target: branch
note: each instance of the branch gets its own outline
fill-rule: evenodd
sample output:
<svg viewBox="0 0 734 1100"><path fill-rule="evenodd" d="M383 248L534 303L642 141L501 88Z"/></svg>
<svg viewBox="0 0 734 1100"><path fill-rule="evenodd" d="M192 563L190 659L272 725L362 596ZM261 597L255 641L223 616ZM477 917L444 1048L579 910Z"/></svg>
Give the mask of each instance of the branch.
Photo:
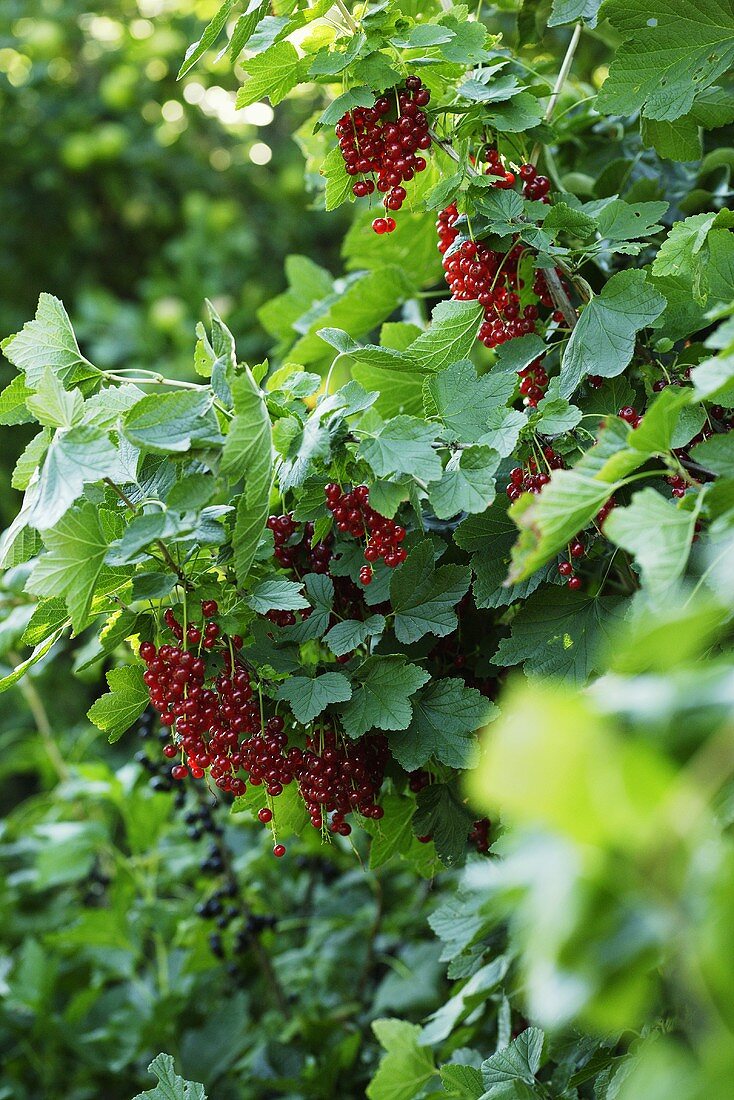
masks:
<svg viewBox="0 0 734 1100"><path fill-rule="evenodd" d="M183 587L188 591L193 591L193 586L182 569L174 559L161 539L157 539L153 543L160 551L165 562L171 570L178 578ZM114 483L110 478L104 478L104 480L113 490L119 498L133 514L137 514L137 508L130 500L121 488Z"/></svg>
<svg viewBox="0 0 734 1100"><path fill-rule="evenodd" d="M543 275L555 308L561 312L569 328L573 329L577 323L578 315L567 295L555 268L551 268L543 270Z"/></svg>

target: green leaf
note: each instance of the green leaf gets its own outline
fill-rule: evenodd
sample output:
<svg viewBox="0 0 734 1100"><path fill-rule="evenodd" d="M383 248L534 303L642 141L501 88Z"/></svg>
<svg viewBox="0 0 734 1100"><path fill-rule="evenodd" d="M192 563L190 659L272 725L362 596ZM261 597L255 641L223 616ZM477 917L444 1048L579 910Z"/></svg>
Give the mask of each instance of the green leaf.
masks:
<svg viewBox="0 0 734 1100"><path fill-rule="evenodd" d="M697 511L684 511L652 488L645 488L634 494L630 506L614 509L604 526L605 536L634 556L640 568L644 587L653 599L660 599L669 594L671 588L682 576L686 566L695 529Z"/></svg>
<svg viewBox="0 0 734 1100"><path fill-rule="evenodd" d="M386 1052L379 1064L378 1068L367 1089L368 1100L412 1100L422 1092L423 1088L435 1073L432 1051L419 1045L421 1027L402 1020L392 1019L373 1020L372 1029L381 1045Z"/></svg>
<svg viewBox="0 0 734 1100"><path fill-rule="evenodd" d="M216 489L216 480L209 475L201 473L192 473L183 477L173 485L166 497L166 504L169 509L180 512L192 510L198 510L210 502Z"/></svg>
<svg viewBox="0 0 734 1100"><path fill-rule="evenodd" d="M491 1096L497 1086L505 1086L520 1082L532 1086L541 1063L544 1040L544 1032L536 1027L529 1027L524 1031L505 1048L498 1051L483 1063L481 1069L483 1081Z"/></svg>
<svg viewBox="0 0 734 1100"><path fill-rule="evenodd" d="M27 521L39 530L45 530L54 526L82 493L85 485L100 481L107 476L114 481L127 480L118 452L106 434L94 428L82 426L64 432L57 432L48 449L41 469L36 496Z"/></svg>
<svg viewBox="0 0 734 1100"><path fill-rule="evenodd" d="M332 703L349 701L352 694L351 686L346 676L335 672L327 672L313 678L299 676L291 677L278 688L278 698L288 701L295 717L302 725L308 725Z"/></svg>
<svg viewBox="0 0 734 1100"><path fill-rule="evenodd" d="M432 757L450 767L464 770L476 763L475 733L496 716L497 708L476 689L465 685L463 680L456 678L446 678L431 682L413 698L413 719L406 730L393 732L390 737L390 751L405 770L410 771L420 768Z"/></svg>
<svg viewBox="0 0 734 1100"><path fill-rule="evenodd" d="M674 223L660 247L651 267L652 273L657 276L688 274L693 277L695 257L700 254L705 245L708 234L713 225L716 215L712 212L697 214L678 222Z"/></svg>
<svg viewBox="0 0 734 1100"><path fill-rule="evenodd" d="M373 824L370 830L373 838L370 848L370 870L376 870L385 864L396 854L406 855L408 850L417 844L412 832L411 825L416 803L413 799L392 791L380 799L385 812L383 818Z"/></svg>
<svg viewBox="0 0 734 1100"><path fill-rule="evenodd" d="M505 976L509 967L509 961L506 956L500 955L474 973L461 989L430 1016L423 1029L423 1041L433 1044L446 1040L460 1023L466 1019L474 1010L487 1001L491 993L495 991Z"/></svg>
<svg viewBox="0 0 734 1100"><path fill-rule="evenodd" d="M148 451L161 454L185 452L196 446L215 445L221 441L217 420L212 405L212 394L187 391L174 392L148 395L134 405L124 416L123 429L127 438L136 445Z"/></svg>
<svg viewBox="0 0 734 1100"><path fill-rule="evenodd" d="M186 1081L175 1073L173 1057L166 1054L160 1054L149 1064L148 1069L158 1080L158 1084L152 1089L136 1095L133 1100L208 1100L203 1085L197 1082Z"/></svg>
<svg viewBox="0 0 734 1100"><path fill-rule="evenodd" d="M440 1067L440 1075L444 1090L448 1095L456 1100L479 1100L485 1092L480 1071L472 1066L457 1064L448 1064Z"/></svg>
<svg viewBox="0 0 734 1100"><path fill-rule="evenodd" d="M322 48L315 55L307 74L314 77L325 76L337 76L350 66L363 49L366 43L366 36L360 32L351 37L345 49L339 48L339 42L335 49Z"/></svg>
<svg viewBox="0 0 734 1100"><path fill-rule="evenodd" d="M548 26L552 27L583 19L589 26L595 27L601 0L553 0L552 12L548 20Z"/></svg>
<svg viewBox="0 0 734 1100"><path fill-rule="evenodd" d="M719 477L734 478L734 445L729 435L715 435L692 449L690 453L693 460Z"/></svg>
<svg viewBox="0 0 734 1100"><path fill-rule="evenodd" d="M470 78L463 82L457 89L458 94L469 101L483 103L505 101L519 94L523 89L514 75L496 76L492 70L483 70L479 69L470 74Z"/></svg>
<svg viewBox="0 0 734 1100"><path fill-rule="evenodd" d="M377 477L386 477L397 474L411 475L430 482L436 480L441 474L441 460L433 445L436 438L435 428L416 418L405 415L401 415L384 423L375 433L361 443L359 453L369 464Z"/></svg>
<svg viewBox="0 0 734 1100"><path fill-rule="evenodd" d="M537 405L537 410L541 415L535 427L541 434L550 436L564 433L573 429L580 423L583 415L581 409L571 404L564 398L559 395L559 379L552 378L544 397Z"/></svg>
<svg viewBox="0 0 734 1100"><path fill-rule="evenodd" d="M493 105L484 111L483 118L488 126L500 132L513 133L523 132L538 125L543 120L543 109L538 99L529 92L522 92L506 103Z"/></svg>
<svg viewBox="0 0 734 1100"><path fill-rule="evenodd" d="M514 585L504 586L512 550L518 532L508 513L505 499L499 497L487 511L464 521L456 530L454 537L456 544L471 553L471 565L476 578L474 584L474 599L478 608L483 609L508 605L520 598L527 598L544 579L544 573L541 569L532 574L530 580Z"/></svg>
<svg viewBox="0 0 734 1100"><path fill-rule="evenodd" d="M433 545L426 539L413 548L404 562L394 570L390 585L390 597L395 615L394 630L399 641L409 644L430 633L442 638L457 628L456 606L469 588L470 574L467 568L457 565L446 565L435 568Z"/></svg>
<svg viewBox="0 0 734 1100"><path fill-rule="evenodd" d="M475 65L490 60L491 54L484 48L487 40L487 29L483 24L466 20L466 8L458 7L441 16L441 24L453 32L453 38L438 47L439 51L448 62L464 66Z"/></svg>
<svg viewBox="0 0 734 1100"><path fill-rule="evenodd" d="M325 326L345 329L353 337L358 338L372 331L375 327L388 318L413 289L402 268L392 265L381 267L377 270L356 274L349 277L344 290L317 303L307 314L307 320L311 322L305 335L300 338L289 352L289 357L292 361L307 365L323 360L325 353L324 342L316 333ZM299 316L294 320L298 322L298 331L303 331L303 319Z"/></svg>
<svg viewBox="0 0 734 1100"><path fill-rule="evenodd" d="M416 665L409 663L404 655L370 656L353 674L353 697L340 712L345 732L352 738L358 738L372 729L391 730L406 729L412 718L411 696L430 679L430 674Z"/></svg>
<svg viewBox="0 0 734 1100"><path fill-rule="evenodd" d="M102 374L80 352L72 326L62 302L50 294L42 293L39 298L35 319L27 323L19 333L4 340L0 346L10 362L25 374L27 384L34 389L38 385L46 368L50 368L64 381L71 385L98 378Z"/></svg>
<svg viewBox="0 0 734 1100"><path fill-rule="evenodd" d="M472 817L453 784L445 783L433 783L420 792L417 799L417 809L413 819L413 831L416 836L431 836L440 859L447 865L463 863L466 853L467 838L472 825Z"/></svg>
<svg viewBox="0 0 734 1100"><path fill-rule="evenodd" d="M9 426L31 422L33 418L26 405L26 399L33 395L34 391L26 383L24 375L18 373L0 395L0 425Z"/></svg>
<svg viewBox="0 0 734 1100"><path fill-rule="evenodd" d="M687 388L679 388L670 386L657 395L648 407L640 425L629 433L628 442L630 447L646 455L663 454L670 450L675 430L683 410L690 403L691 391Z"/></svg>
<svg viewBox="0 0 734 1100"><path fill-rule="evenodd" d="M31 439L19 456L11 478L11 486L15 489L22 491L28 489L35 476L38 467L42 462L52 438L52 433L50 429L44 428Z"/></svg>
<svg viewBox="0 0 734 1100"><path fill-rule="evenodd" d="M617 50L606 80L597 96L596 107L601 113L629 115L641 109L644 116L651 119L671 121L689 113L697 94L709 87L734 64L734 20L730 5L724 0L706 0L705 4L690 0L651 0L642 7L633 0L604 0L599 17L608 20L625 41Z"/></svg>
<svg viewBox="0 0 734 1100"><path fill-rule="evenodd" d="M150 702L148 689L143 679L143 668L137 664L111 669L106 675L109 692L97 699L87 713L89 720L102 731L108 734L108 738L111 743L117 741L133 724L146 709Z"/></svg>
<svg viewBox="0 0 734 1100"><path fill-rule="evenodd" d="M715 228L710 231L707 242L709 251L706 272L710 295L715 299L727 302L731 302L734 297L734 233L725 228ZM721 211L717 218L721 216Z"/></svg>
<svg viewBox="0 0 734 1100"><path fill-rule="evenodd" d="M325 179L325 208L327 212L335 209L350 198L352 194L353 179L347 174L341 150L336 146L327 155L320 170Z"/></svg>
<svg viewBox="0 0 734 1100"><path fill-rule="evenodd" d="M520 194L512 190L490 190L482 192L481 197L477 197L477 207L488 223L487 227L490 232L503 236L516 232L518 228L522 226L525 220L525 201ZM484 177L482 182L491 182Z"/></svg>
<svg viewBox="0 0 734 1100"><path fill-rule="evenodd" d="M429 500L436 516L441 519L449 519L462 512L475 513L483 512L495 499L495 474L500 461L499 453L482 446L475 446L456 452L449 460L441 478L429 486Z"/></svg>
<svg viewBox="0 0 734 1100"><path fill-rule="evenodd" d="M512 373L516 373L528 366L531 362L545 354L547 349L543 340L534 333L515 338L499 346L496 350L497 363L495 369Z"/></svg>
<svg viewBox="0 0 734 1100"><path fill-rule="evenodd" d="M221 467L223 472L233 478L244 478L244 491L238 500L233 541L234 561L238 584L244 585L266 526L273 473L273 453L271 423L265 399L249 368L245 368L231 383L235 416L230 423L222 452Z"/></svg>
<svg viewBox="0 0 734 1100"><path fill-rule="evenodd" d="M554 471L551 480L538 495L526 493L511 507L509 514L520 530L520 536L513 550L508 580L514 583L527 578L564 548L571 538L588 525L617 487L617 483L600 480L579 468Z"/></svg>
<svg viewBox="0 0 734 1100"><path fill-rule="evenodd" d="M121 538L112 543L105 558L106 564L116 566L134 563L143 560L145 556L143 552L151 543L163 538L169 538L184 531L189 532L194 528L191 524L185 526L170 513L161 511L155 511L136 516L127 525Z"/></svg>
<svg viewBox="0 0 734 1100"><path fill-rule="evenodd" d="M185 57L177 76L179 80L194 67L197 62L214 43L217 39L226 25L235 0L225 0L205 29L200 39L195 42L187 49Z"/></svg>
<svg viewBox="0 0 734 1100"><path fill-rule="evenodd" d="M473 348L484 314L483 308L475 301L446 301L438 304L432 312L431 326L410 345L408 352L411 360L418 367L428 371L439 371L459 360L465 359Z"/></svg>
<svg viewBox="0 0 734 1100"><path fill-rule="evenodd" d="M112 532L107 533L109 513L102 513L91 503L85 502L70 511L51 529L44 533L45 554L40 557L27 584L27 590L39 596L64 596L76 634L84 628Z"/></svg>
<svg viewBox="0 0 734 1100"><path fill-rule="evenodd" d="M489 429L481 437L480 442L494 450L502 457L506 457L513 453L516 446L521 432L527 423L527 417L516 409L496 408L490 412L488 417Z"/></svg>
<svg viewBox="0 0 734 1100"><path fill-rule="evenodd" d="M235 24L228 47L228 53L231 61L236 61L241 52L247 44L260 23L270 10L270 0L251 0L245 13L238 18Z"/></svg>
<svg viewBox="0 0 734 1100"><path fill-rule="evenodd" d="M703 150L699 125L690 115L671 121L657 121L643 117L640 120L641 139L645 147L653 147L661 158L679 161L694 161L700 158Z"/></svg>
<svg viewBox="0 0 734 1100"><path fill-rule="evenodd" d="M256 821L259 810L266 807L272 811L273 817L270 827L274 835L278 839L301 835L309 824L308 814L297 784L293 783L284 787L280 795L273 797L268 796L266 785L255 786L248 784L246 794L235 798L231 810L232 814L249 813Z"/></svg>
<svg viewBox="0 0 734 1100"><path fill-rule="evenodd" d="M34 646L45 640L53 633L70 625L65 603L62 599L52 598L39 601L35 608L22 637L23 644Z"/></svg>
<svg viewBox="0 0 734 1100"><path fill-rule="evenodd" d="M597 220L581 210L573 208L564 202L560 201L550 206L543 222L543 229L555 235L560 230L582 238L587 238L597 227Z"/></svg>
<svg viewBox="0 0 734 1100"><path fill-rule="evenodd" d="M59 628L50 636L36 646L30 656L15 667L12 672L0 679L0 694L16 684L25 674L28 670L45 656L62 636L63 628Z"/></svg>
<svg viewBox="0 0 734 1100"><path fill-rule="evenodd" d="M302 584L279 577L274 577L258 584L245 601L250 608L260 614L264 614L272 610L300 610L309 607L308 601L302 594Z"/></svg>
<svg viewBox="0 0 734 1100"><path fill-rule="evenodd" d="M639 270L627 270L615 274L605 285L600 295L593 298L583 311L571 335L563 358L560 376L562 397L570 397L585 375L593 374L609 377L621 374L632 358L637 333L661 314L666 304L664 297L648 283L644 272Z"/></svg>
<svg viewBox="0 0 734 1100"><path fill-rule="evenodd" d="M631 203L619 198L607 203L596 214L598 230L602 238L612 241L629 241L661 232L663 227L658 222L670 205L663 201Z"/></svg>
<svg viewBox="0 0 734 1100"><path fill-rule="evenodd" d="M734 355L720 355L701 363L691 371L691 379L693 383L693 395L696 400L714 400L728 408L734 407Z"/></svg>
<svg viewBox="0 0 734 1100"><path fill-rule="evenodd" d="M290 42L278 42L260 54L244 62L243 66L250 79L237 91L236 108L242 108L251 105L267 96L274 107L301 81L301 67L296 50Z"/></svg>
<svg viewBox="0 0 734 1100"><path fill-rule="evenodd" d="M525 602L512 622L510 637L502 640L493 661L499 666L512 666L522 663L527 675L553 677L576 686L583 686L592 673L599 670L603 654L624 613L625 600L610 597L590 598L566 588L551 586L537 591Z"/></svg>
<svg viewBox="0 0 734 1100"><path fill-rule="evenodd" d="M381 615L373 615L364 620L348 620L335 624L324 637L324 641L336 656L342 656L353 651L370 637L383 633L385 626L385 618Z"/></svg>
<svg viewBox="0 0 734 1100"><path fill-rule="evenodd" d="M366 85L377 92L381 92L396 85L400 82L400 74L392 67L386 54L381 52L374 52L356 62L352 70L355 80L361 84Z"/></svg>
<svg viewBox="0 0 734 1100"><path fill-rule="evenodd" d="M34 393L26 402L28 409L42 425L51 427L70 428L82 418L84 407L84 400L79 389L65 390L60 378L48 366L41 376Z"/></svg>
<svg viewBox="0 0 734 1100"><path fill-rule="evenodd" d="M338 97L325 109L319 119L319 125L335 125L345 113L352 110L356 107L370 107L374 102L374 95L368 87L357 87L349 90Z"/></svg>
<svg viewBox="0 0 734 1100"><path fill-rule="evenodd" d="M485 436L489 428L490 416L496 409L505 407L516 388L517 380L512 374L495 370L477 379L476 369L467 359L452 364L437 374L426 379L426 389L435 404L435 408L449 432L450 439L466 443L477 442Z"/></svg>

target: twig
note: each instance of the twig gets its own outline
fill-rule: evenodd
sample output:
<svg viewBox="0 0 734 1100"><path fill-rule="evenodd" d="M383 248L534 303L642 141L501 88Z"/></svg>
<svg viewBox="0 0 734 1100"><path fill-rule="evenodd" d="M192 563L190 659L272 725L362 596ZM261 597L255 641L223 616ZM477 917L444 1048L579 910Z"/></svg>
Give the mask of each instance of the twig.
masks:
<svg viewBox="0 0 734 1100"><path fill-rule="evenodd" d="M578 315L567 295L560 278L554 267L543 270L543 276L556 309L562 313L569 328L573 329L577 323Z"/></svg>
<svg viewBox="0 0 734 1100"><path fill-rule="evenodd" d="M582 25L579 21L575 27L544 114L544 121L549 122L569 74L575 53L580 39ZM535 164L539 158L542 147L541 142L536 142L531 155L531 163Z"/></svg>
<svg viewBox="0 0 734 1100"><path fill-rule="evenodd" d="M165 562L178 578L183 587L188 591L193 591L193 586L184 572L172 556L167 548L161 539L156 539L153 543L160 551ZM103 479L113 490L122 502L136 515L137 509L121 488L109 478Z"/></svg>
<svg viewBox="0 0 734 1100"><path fill-rule="evenodd" d="M30 710L37 730L43 741L49 758L55 769L60 780L65 781L69 778L70 773L66 763L60 753L54 737L48 715L40 695L28 677L24 677L16 683ZM21 664L21 656L11 651L8 655L13 665Z"/></svg>
<svg viewBox="0 0 734 1100"><path fill-rule="evenodd" d="M340 12L350 30L355 34L359 32L359 27L348 9L342 0L335 0L335 5Z"/></svg>

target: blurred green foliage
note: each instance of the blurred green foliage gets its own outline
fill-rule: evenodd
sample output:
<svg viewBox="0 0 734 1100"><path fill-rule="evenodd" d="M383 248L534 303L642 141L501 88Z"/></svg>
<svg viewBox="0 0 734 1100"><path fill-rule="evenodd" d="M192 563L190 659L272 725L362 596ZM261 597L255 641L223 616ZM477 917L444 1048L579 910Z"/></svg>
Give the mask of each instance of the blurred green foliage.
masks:
<svg viewBox="0 0 734 1100"><path fill-rule="evenodd" d="M227 60L200 65L180 83L175 80L182 56L214 6L201 0L112 0L90 5L81 0L5 0L0 9L0 156L4 170L0 197L0 248L6 259L0 277L0 332L7 335L24 322L43 288L67 301L94 356L106 366L165 363L166 369L187 370L194 326L206 296L214 300L242 342L242 354L253 359L267 350L264 334L252 322L256 309L282 286L282 261L287 252L305 251L329 263L335 255L340 226L324 214L307 213L301 155L291 137L312 108L308 94L274 114L266 104L235 113L236 79Z"/></svg>

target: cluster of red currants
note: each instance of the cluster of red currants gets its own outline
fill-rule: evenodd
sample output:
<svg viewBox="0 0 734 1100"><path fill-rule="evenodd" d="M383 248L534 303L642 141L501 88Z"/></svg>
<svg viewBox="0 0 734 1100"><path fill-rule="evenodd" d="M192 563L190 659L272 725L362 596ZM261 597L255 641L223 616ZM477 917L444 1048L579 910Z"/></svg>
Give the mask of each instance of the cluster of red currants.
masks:
<svg viewBox="0 0 734 1100"><path fill-rule="evenodd" d="M510 481L506 489L506 493L511 502L519 499L523 492L540 493L545 485L552 479L549 472L540 470L537 460L531 456L524 465L513 468L510 472ZM543 454L548 471L565 468L563 458L554 451L550 445L544 447Z"/></svg>
<svg viewBox="0 0 734 1100"><path fill-rule="evenodd" d="M484 818L474 822L468 839L475 847L480 854L486 854L489 850L489 833L491 825L489 819Z"/></svg>
<svg viewBox="0 0 734 1100"><path fill-rule="evenodd" d="M602 531L604 523L610 513L616 505L615 497L611 497L602 507L594 518L594 522L599 530Z"/></svg>
<svg viewBox="0 0 734 1100"><path fill-rule="evenodd" d="M488 348L495 347L516 337L536 332L540 306L551 309L553 321L563 323L563 314L553 310L553 303L542 270L535 270L532 291L535 300L522 305L520 291L524 291L524 281L521 277L518 266L527 250L521 243L515 243L507 253L492 250L482 243L469 239L456 244L459 233L456 223L460 217L455 202L439 214L436 223L439 239L438 250L443 256L445 276L454 300L478 301L485 309L485 318L479 330L478 339ZM540 385L536 380L533 384L540 390Z"/></svg>
<svg viewBox="0 0 734 1100"><path fill-rule="evenodd" d="M688 488L688 483L684 476L677 475L666 477L666 481L671 487L671 495L675 498L680 498L684 497Z"/></svg>
<svg viewBox="0 0 734 1100"><path fill-rule="evenodd" d="M301 573L305 572L327 574L332 557L331 535L324 541L311 545L314 532L314 523L308 522L302 526L294 520L292 513L286 513L278 516L272 515L267 520L267 527L273 532L275 549L274 555L279 564L287 568L298 566Z"/></svg>
<svg viewBox="0 0 734 1100"><path fill-rule="evenodd" d="M585 553L585 547L583 543L580 539L576 538L570 542L568 547L569 559L561 561L558 566L559 573L562 577L566 578L568 587L572 590L580 590L582 583L581 579L577 576L574 570L573 559L577 560L583 557Z"/></svg>
<svg viewBox="0 0 734 1100"><path fill-rule="evenodd" d="M180 645L141 643L140 654L147 666L144 677L153 707L158 711L162 726L171 727L171 739L162 747L166 759L183 759L171 769L172 779L203 778L207 771L218 788L239 797L250 786L264 786L269 798L277 798L285 787L296 780L314 826L347 836L351 829L344 816L353 811L378 820L384 813L376 801L383 781L388 752L385 736L370 734L348 745L331 730L318 729L306 739L305 749L289 745L283 718L277 714L264 719L260 700L254 693L249 672L237 659L234 645L217 631L223 642L216 666L224 670L212 675L201 652L197 655ZM191 626L185 631L170 609L164 618L175 639L183 643L184 634L192 645L203 646L212 634ZM274 815L269 807L263 807L258 814L261 823L268 824ZM210 617L219 611L214 601L203 602ZM279 857L285 854L285 846L276 843L273 853ZM190 641L195 630L198 638Z"/></svg>
<svg viewBox="0 0 734 1100"><path fill-rule="evenodd" d="M639 427L643 418L634 407L627 406L618 410L617 416L627 423L632 429Z"/></svg>
<svg viewBox="0 0 734 1100"><path fill-rule="evenodd" d="M548 197L551 185L550 180L546 177L539 175L535 166L529 163L523 163L519 168L519 176L522 183L522 193L527 199L539 200L547 204L550 201ZM515 172L507 169L498 150L491 147L486 156L485 174L493 178L493 187L497 189L513 189L517 179Z"/></svg>
<svg viewBox="0 0 734 1100"><path fill-rule="evenodd" d="M521 369L517 372L520 379L519 391L527 407L535 408L541 399L548 384L548 376L543 366L541 359L536 359L526 367Z"/></svg>
<svg viewBox="0 0 734 1100"><path fill-rule="evenodd" d="M397 212L408 196L403 184L426 169L426 160L418 153L428 150L432 143L426 114L422 109L430 102L430 94L417 75L406 77L404 89L395 92L394 97L383 94L377 98L371 108L358 107L346 113L338 122L335 129L347 174L360 177L351 188L357 198L371 196L376 191L384 195L383 203L387 211ZM397 224L392 216L375 218L372 227L377 234L393 232Z"/></svg>
<svg viewBox="0 0 734 1100"><path fill-rule="evenodd" d="M338 530L358 538L366 537L364 556L368 564L360 569L360 580L363 585L371 584L373 576L371 565L380 559L391 569L405 560L408 552L401 546L406 534L405 529L394 521L379 514L369 504L369 488L365 485L357 486L346 494L336 482L325 485L326 506L333 514Z"/></svg>
<svg viewBox="0 0 734 1100"><path fill-rule="evenodd" d="M375 820L382 818L384 811L376 802L383 780L389 753L386 738L381 734L368 734L355 742L348 742L329 729L315 729L307 739L301 763L296 773L312 826L321 830L326 823L326 815L331 814L330 831L346 837L352 830L345 818L348 813L355 812Z"/></svg>

